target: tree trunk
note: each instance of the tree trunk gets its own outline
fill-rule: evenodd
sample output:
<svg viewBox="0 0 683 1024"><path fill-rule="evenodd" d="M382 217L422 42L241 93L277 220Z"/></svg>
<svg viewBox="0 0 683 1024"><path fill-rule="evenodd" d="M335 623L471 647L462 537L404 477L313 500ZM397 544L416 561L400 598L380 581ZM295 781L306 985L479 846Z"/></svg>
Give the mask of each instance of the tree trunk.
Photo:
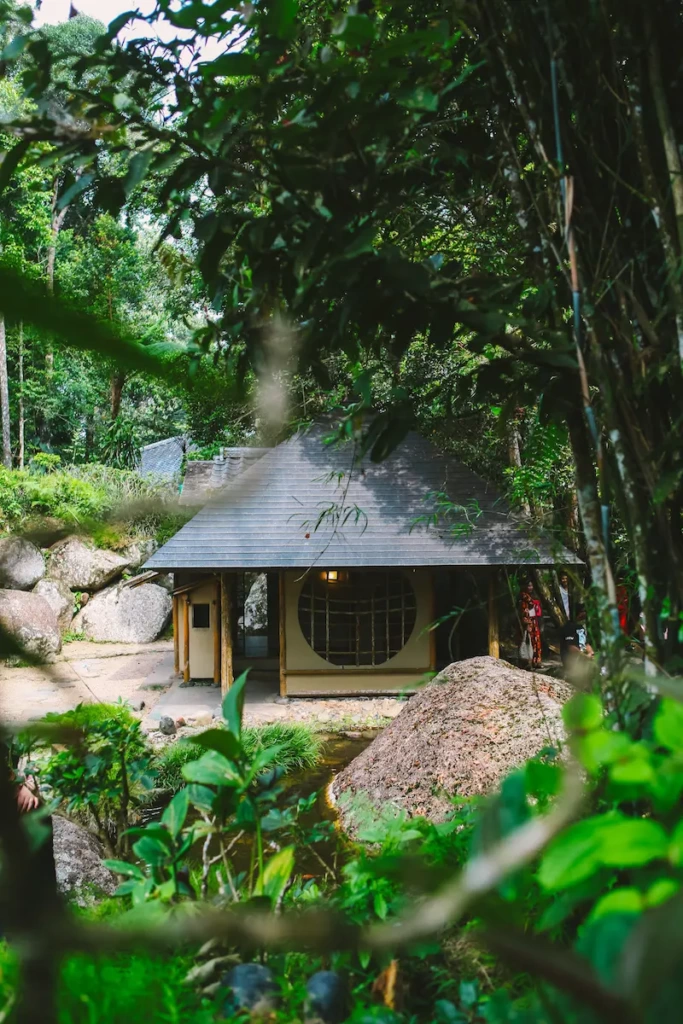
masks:
<svg viewBox="0 0 683 1024"><path fill-rule="evenodd" d="M111 376L110 387L110 397L111 417L113 421L118 417L121 406L123 389L127 378L125 372L118 370Z"/></svg>
<svg viewBox="0 0 683 1024"><path fill-rule="evenodd" d="M85 431L84 458L86 463L89 462L94 450L95 435L94 414L96 410L94 410L86 415Z"/></svg>
<svg viewBox="0 0 683 1024"><path fill-rule="evenodd" d="M521 434L518 420L516 412L510 419L507 425L507 431L508 453L510 465L513 469L522 469L521 446ZM525 515L529 515L531 511L530 503L525 497L520 503L520 509Z"/></svg>
<svg viewBox="0 0 683 1024"><path fill-rule="evenodd" d="M12 462L10 432L10 418L6 336L5 317L0 314L0 415L2 427L2 465L11 470Z"/></svg>
<svg viewBox="0 0 683 1024"><path fill-rule="evenodd" d="M54 295L54 285L56 254L56 250L59 233L63 225L68 206L58 211L57 205L59 194L59 180L54 182L51 216L51 235L47 253L47 263L46 268L47 288L50 295ZM54 366L54 353L51 343L45 355L46 368L49 374L53 373ZM76 177L80 176L81 171L76 171Z"/></svg>
<svg viewBox="0 0 683 1024"><path fill-rule="evenodd" d="M600 625L606 661L612 668L620 662L618 656L620 633L615 582L605 546L603 534L602 511L598 495L594 463L585 420L581 413L577 412L567 418L575 465L579 506L594 590L599 602Z"/></svg>
<svg viewBox="0 0 683 1024"><path fill-rule="evenodd" d="M25 419L24 396L24 341L23 322L20 322L19 327L18 360L19 393L18 404L18 437L19 441L18 460L19 469L24 469L25 465Z"/></svg>
<svg viewBox="0 0 683 1024"><path fill-rule="evenodd" d="M546 608L547 608L554 623L559 628L566 623L566 618L564 611L557 600L543 573L543 569L536 568L532 570L535 587L542 599Z"/></svg>

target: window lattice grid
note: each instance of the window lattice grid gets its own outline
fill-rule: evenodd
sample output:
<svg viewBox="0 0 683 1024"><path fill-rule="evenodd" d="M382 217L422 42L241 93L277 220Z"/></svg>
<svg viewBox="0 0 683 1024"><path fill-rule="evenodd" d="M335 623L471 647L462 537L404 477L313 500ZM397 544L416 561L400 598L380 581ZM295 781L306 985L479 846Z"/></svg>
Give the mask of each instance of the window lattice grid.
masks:
<svg viewBox="0 0 683 1024"><path fill-rule="evenodd" d="M373 666L383 664L403 649L414 629L416 618L416 598L410 582L401 572L352 572L333 582L318 578L309 579L302 590L299 601L299 620L303 634L313 650L330 663L342 666Z"/></svg>

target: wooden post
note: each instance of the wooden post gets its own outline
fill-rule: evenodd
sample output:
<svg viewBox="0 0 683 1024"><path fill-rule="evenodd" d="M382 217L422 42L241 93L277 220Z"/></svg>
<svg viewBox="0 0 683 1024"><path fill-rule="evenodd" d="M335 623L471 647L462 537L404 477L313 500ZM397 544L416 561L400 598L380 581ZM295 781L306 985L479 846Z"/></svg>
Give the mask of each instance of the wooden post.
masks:
<svg viewBox="0 0 683 1024"><path fill-rule="evenodd" d="M190 679L190 616L189 612L190 608L190 598L189 594L185 594L183 604L183 680L187 683Z"/></svg>
<svg viewBox="0 0 683 1024"><path fill-rule="evenodd" d="M234 681L233 662L232 625L231 581L229 574L222 572L220 580L220 600L221 618L220 641L220 678L222 694L225 695Z"/></svg>
<svg viewBox="0 0 683 1024"><path fill-rule="evenodd" d="M280 697L286 697L287 693L286 676L286 599L285 576L284 571L279 571L279 663Z"/></svg>
<svg viewBox="0 0 683 1024"><path fill-rule="evenodd" d="M436 671L437 661L437 637L435 628L431 628L429 632L429 662L431 671ZM433 625L436 620L436 606L437 606L434 574L432 573L430 577L431 590L430 593L430 625Z"/></svg>
<svg viewBox="0 0 683 1024"><path fill-rule="evenodd" d="M174 671L177 675L180 670L180 641L179 628L178 597L174 594L172 601L173 632L174 638Z"/></svg>
<svg viewBox="0 0 683 1024"><path fill-rule="evenodd" d="M220 581L216 581L215 588L215 596L213 604L213 621L214 670L213 677L214 685L220 685L221 681L221 588Z"/></svg>
<svg viewBox="0 0 683 1024"><path fill-rule="evenodd" d="M492 570L489 579L488 610L488 639L489 655L495 658L500 658L499 624L497 594L498 574L496 570Z"/></svg>

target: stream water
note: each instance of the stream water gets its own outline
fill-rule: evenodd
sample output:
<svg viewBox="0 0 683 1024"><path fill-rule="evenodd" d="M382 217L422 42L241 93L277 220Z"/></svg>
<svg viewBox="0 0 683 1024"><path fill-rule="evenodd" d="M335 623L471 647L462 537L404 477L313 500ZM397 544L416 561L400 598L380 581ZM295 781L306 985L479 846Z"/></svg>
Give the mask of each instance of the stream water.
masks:
<svg viewBox="0 0 683 1024"><path fill-rule="evenodd" d="M367 747L375 737L376 733L363 733L353 738L332 733L324 738L321 759L315 767L294 772L284 777L282 781L287 796L308 797L317 792L317 798L312 809L303 819L302 824L309 828L320 822L336 822L338 812L328 798L329 786L335 776ZM306 877L319 877L323 872L322 863L313 851L305 848L297 851L297 872ZM230 853L230 860L236 874L249 869L251 856L251 836L245 836ZM339 846L336 836L316 844L316 851L329 866L335 864ZM188 860L191 866L198 867L202 864L202 840L192 848ZM145 820L157 820L162 812L162 808L148 808Z"/></svg>

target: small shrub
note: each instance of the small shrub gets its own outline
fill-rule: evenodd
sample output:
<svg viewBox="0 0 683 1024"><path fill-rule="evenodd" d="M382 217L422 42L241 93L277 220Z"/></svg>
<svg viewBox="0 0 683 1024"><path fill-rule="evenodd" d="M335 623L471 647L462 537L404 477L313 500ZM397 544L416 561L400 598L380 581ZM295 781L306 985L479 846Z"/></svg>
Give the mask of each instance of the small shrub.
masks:
<svg viewBox="0 0 683 1024"><path fill-rule="evenodd" d="M140 723L124 703L112 704L82 704L72 711L46 716L46 722L75 726L81 734L77 742L69 747L52 749L40 776L51 787L55 797L64 803L67 812L84 816L109 853L128 851L129 841L126 831L132 823L134 812L140 807L153 784L152 753L140 729Z"/></svg>
<svg viewBox="0 0 683 1024"><path fill-rule="evenodd" d="M85 633L77 631L67 630L62 636L63 643L67 643L79 641L85 641L87 638Z"/></svg>

